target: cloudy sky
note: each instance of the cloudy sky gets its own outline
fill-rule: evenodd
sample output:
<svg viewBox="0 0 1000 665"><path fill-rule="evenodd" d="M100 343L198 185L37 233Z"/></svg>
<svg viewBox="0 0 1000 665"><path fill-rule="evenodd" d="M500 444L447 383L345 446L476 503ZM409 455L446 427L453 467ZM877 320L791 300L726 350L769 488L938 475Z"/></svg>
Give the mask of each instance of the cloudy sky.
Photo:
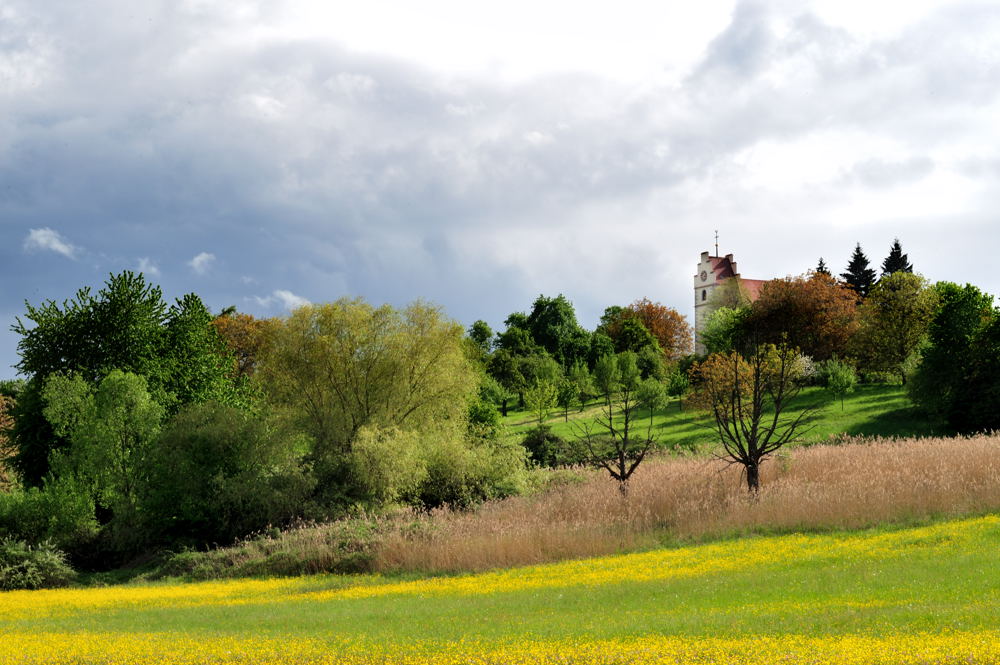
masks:
<svg viewBox="0 0 1000 665"><path fill-rule="evenodd" d="M28 302L64 299L122 269L142 270L172 298L194 290L215 310L231 304L256 315L279 315L300 303L329 301L347 295L400 305L419 297L439 303L466 325L481 317L497 326L511 311L527 309L538 294L564 294L575 303L581 323L592 328L604 307L648 296L689 314L693 307L692 275L700 252L711 248L715 228L747 278L801 274L823 256L836 271L843 270L856 241L879 264L897 235L919 272L934 280L968 281L1000 294L994 249L1000 242L1000 10L994 1L645 2L382 0L349 3L324 0L0 0L0 377L13 376L17 338L6 330Z"/></svg>

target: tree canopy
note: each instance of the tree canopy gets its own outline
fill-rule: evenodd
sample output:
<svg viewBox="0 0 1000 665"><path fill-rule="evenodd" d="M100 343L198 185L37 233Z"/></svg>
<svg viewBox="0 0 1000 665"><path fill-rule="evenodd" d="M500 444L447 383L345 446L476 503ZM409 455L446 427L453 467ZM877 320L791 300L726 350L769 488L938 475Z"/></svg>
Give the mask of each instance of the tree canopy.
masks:
<svg viewBox="0 0 1000 665"><path fill-rule="evenodd" d="M907 362L916 351L926 334L937 305L937 293L930 288L923 277L906 272L898 272L885 277L875 286L859 309L860 330L855 342L856 353L863 363L871 369L897 374L905 384Z"/></svg>
<svg viewBox="0 0 1000 665"><path fill-rule="evenodd" d="M674 360L691 352L693 347L693 332L685 317L675 309L666 306L658 302L654 302L645 297L629 305L624 311L625 315L639 320L657 342L665 357Z"/></svg>
<svg viewBox="0 0 1000 665"><path fill-rule="evenodd" d="M526 320L527 328L534 342L544 349L563 366L569 367L578 359L586 357L590 342L589 335L578 323L573 305L560 293L553 298L540 295L535 301L531 311Z"/></svg>
<svg viewBox="0 0 1000 665"><path fill-rule="evenodd" d="M934 415L946 418L955 428L961 428L965 420L966 400L976 398L975 394L969 392L968 378L980 354L976 344L984 329L996 316L993 307L993 297L970 285L961 286L948 282L940 282L933 287L937 295L938 305L927 328L928 344L921 351L921 360L909 385L909 392L918 405Z"/></svg>
<svg viewBox="0 0 1000 665"><path fill-rule="evenodd" d="M459 324L444 317L439 308L418 301L401 310L385 305L376 308L360 299L342 299L333 303L303 306L273 326L258 374L272 403L285 409L300 428L314 438L314 452L320 482L343 482L343 462L361 428L370 426L428 433L444 429L464 431L467 405L477 390L477 378L463 350L463 330Z"/></svg>
<svg viewBox="0 0 1000 665"><path fill-rule="evenodd" d="M50 452L66 443L54 435L42 412L44 404L40 397L45 380L54 373L76 374L95 386L114 369L142 376L151 396L171 414L185 403L212 400L233 404L245 404L246 392L232 374L233 360L212 324L213 317L197 295L188 294L168 307L158 286L147 283L142 275L126 271L110 277L97 295L88 288L80 289L75 297L60 304L50 300L37 307L26 302L27 313L11 327L21 338L18 344L20 360L16 368L29 378L15 409L13 439L17 451L13 463L28 483L37 484L47 472Z"/></svg>
<svg viewBox="0 0 1000 665"><path fill-rule="evenodd" d="M836 354L845 355L851 337L857 329L856 297L853 293L830 276L819 273L813 273L806 276L781 278L765 282L760 291L760 295L751 307L745 326L754 342L786 343L817 360L824 360Z"/></svg>

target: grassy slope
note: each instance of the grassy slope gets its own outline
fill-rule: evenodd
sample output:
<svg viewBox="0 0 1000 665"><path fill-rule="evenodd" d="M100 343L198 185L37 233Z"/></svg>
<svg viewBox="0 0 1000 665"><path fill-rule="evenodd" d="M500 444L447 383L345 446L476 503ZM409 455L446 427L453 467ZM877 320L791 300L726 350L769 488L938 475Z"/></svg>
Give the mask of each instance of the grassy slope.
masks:
<svg viewBox="0 0 1000 665"><path fill-rule="evenodd" d="M978 639L995 640L1000 622L1000 570L994 556L1000 544L1000 519L989 516L911 529L821 535L756 538L453 578L403 581L328 576L269 582L244 581L187 585L179 599L175 588L163 586L0 594L0 655L22 636L58 633L40 638L18 662L35 662L31 649L44 650L45 640L58 639L67 657L84 640L126 638L131 633L200 635L209 641L233 635L248 639L275 638L291 646L298 639L319 639L325 644L377 643L392 649L419 642L432 652L452 648L440 642L470 641L487 652L497 645L552 640L583 641L657 635L736 640L734 649L756 649L737 640L766 635L780 640L819 639L810 649L826 640L860 635L892 640L942 630L979 631ZM88 594L109 604L88 608ZM316 596L312 592L347 587L347 591ZM86 636L91 631L105 633L105 637Z"/></svg>
<svg viewBox="0 0 1000 665"><path fill-rule="evenodd" d="M860 385L853 394L846 397L843 406L825 389L814 387L806 388L792 404L792 411L808 407L818 407L822 409L812 429L803 439L809 442L818 442L840 434L897 437L940 435L944 433L943 425L930 419L915 409L901 386ZM677 401L673 400L668 407L653 412L653 432L664 447L679 448L695 448L712 445L714 434L708 427L712 421L706 413L692 410L681 410ZM563 413L556 414L546 421L555 433L565 438L574 436L574 420L591 420L600 413L600 408L596 403L581 413L577 410L570 410L569 422L565 422ZM523 433L535 425L530 413L523 411L512 411L504 421L514 433ZM649 412L642 410L644 426Z"/></svg>

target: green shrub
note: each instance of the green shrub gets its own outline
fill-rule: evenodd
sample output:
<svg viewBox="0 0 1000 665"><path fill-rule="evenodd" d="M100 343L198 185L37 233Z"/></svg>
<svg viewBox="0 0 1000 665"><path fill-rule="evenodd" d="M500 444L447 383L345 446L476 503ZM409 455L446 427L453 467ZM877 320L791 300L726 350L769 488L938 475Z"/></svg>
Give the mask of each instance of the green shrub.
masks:
<svg viewBox="0 0 1000 665"><path fill-rule="evenodd" d="M70 477L55 479L47 478L42 488L32 488L0 494L0 538L16 539L35 544L50 540L56 547L72 552L79 550L92 542L98 532L94 502L90 494Z"/></svg>
<svg viewBox="0 0 1000 665"><path fill-rule="evenodd" d="M144 500L145 524L151 538L162 541L201 544L212 542L226 543L273 524L285 523L298 514L313 488L313 480L302 468L300 457L307 444L297 435L267 419L219 403L205 403L185 408L167 424L151 456L148 491Z"/></svg>
<svg viewBox="0 0 1000 665"><path fill-rule="evenodd" d="M33 546L22 540L5 538L0 540L0 590L34 589L66 586L75 580L76 574L66 561L65 554L46 541Z"/></svg>
<svg viewBox="0 0 1000 665"><path fill-rule="evenodd" d="M532 461L539 466L554 467L566 463L566 454L568 447L566 441L554 433L548 425L540 425L529 430L521 442L522 446L526 449Z"/></svg>
<svg viewBox="0 0 1000 665"><path fill-rule="evenodd" d="M352 477L367 504L377 507L403 500L413 500L428 474L426 463L420 447L418 433L403 431L395 427L385 428L366 426L360 429L353 442L349 456Z"/></svg>
<svg viewBox="0 0 1000 665"><path fill-rule="evenodd" d="M488 430L482 430L466 438L445 435L423 438L422 443L427 475L419 490L419 497L424 506L431 507L444 505L470 506L485 500L523 493L526 483L526 451L522 446L499 433Z"/></svg>

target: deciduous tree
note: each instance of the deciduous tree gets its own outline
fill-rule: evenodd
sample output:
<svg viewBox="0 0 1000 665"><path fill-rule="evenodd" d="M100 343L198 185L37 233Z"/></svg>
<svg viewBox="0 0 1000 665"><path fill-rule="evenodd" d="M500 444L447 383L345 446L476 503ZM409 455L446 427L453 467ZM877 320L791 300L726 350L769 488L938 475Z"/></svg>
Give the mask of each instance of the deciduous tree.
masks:
<svg viewBox="0 0 1000 665"><path fill-rule="evenodd" d="M705 354L728 353L741 347L743 337L746 331L746 324L752 310L749 306L739 308L721 307L713 311L707 318L700 334L700 340L705 349Z"/></svg>
<svg viewBox="0 0 1000 665"><path fill-rule="evenodd" d="M744 325L748 334L754 339L775 344L783 342L796 347L816 360L823 360L835 355L846 355L849 341L858 328L856 298L852 292L829 275L813 273L806 276L781 278L768 281L762 286L758 299L754 302Z"/></svg>
<svg viewBox="0 0 1000 665"><path fill-rule="evenodd" d="M234 312L228 312L212 319L212 325L233 357L235 377L245 379L254 375L265 342L268 320L256 318L249 314Z"/></svg>
<svg viewBox="0 0 1000 665"><path fill-rule="evenodd" d="M906 272L899 272L883 277L869 294L859 311L860 331L856 342L857 354L869 368L898 374L902 382L906 383L906 364L925 337L937 305L937 294L921 276Z"/></svg>
<svg viewBox="0 0 1000 665"><path fill-rule="evenodd" d="M540 427L549 418L558 401L559 391L556 384L548 380L538 380L525 391L525 403Z"/></svg>
<svg viewBox="0 0 1000 665"><path fill-rule="evenodd" d="M909 393L917 404L931 414L952 420L958 401L963 394L975 355L975 340L986 325L995 318L993 297L970 285L961 286L948 282L939 282L934 288L938 297L938 306L928 328L928 344L921 352L921 360L909 386Z"/></svg>
<svg viewBox="0 0 1000 665"><path fill-rule="evenodd" d="M376 308L363 301L343 299L329 304L303 306L274 326L258 374L272 403L285 408L302 429L314 438L313 456L322 490L333 493L350 490L345 461L358 431L366 426L432 433L446 431L455 437L464 436L467 404L477 389L477 378L464 352L462 327L444 316L440 308L418 301L399 311L387 305Z"/></svg>
<svg viewBox="0 0 1000 665"><path fill-rule="evenodd" d="M669 360L674 360L691 352L693 347L693 332L685 317L676 310L660 303L644 298L629 305L624 312L625 316L637 318L650 333L657 342L665 357Z"/></svg>
<svg viewBox="0 0 1000 665"><path fill-rule="evenodd" d="M716 432L724 451L719 458L743 467L748 489L753 496L759 491L761 462L803 433L815 410L806 408L793 415L786 412L789 403L801 390L797 381L797 351L786 345L776 346L768 344L755 347L746 358L738 353L713 355L694 369L698 377L698 403L712 412Z"/></svg>
<svg viewBox="0 0 1000 665"><path fill-rule="evenodd" d="M491 350L494 334L492 329L484 320L476 320L470 327L468 331L468 335L476 344L484 354L488 354Z"/></svg>
<svg viewBox="0 0 1000 665"><path fill-rule="evenodd" d="M14 447L10 444L9 433L13 426L13 418L11 414L15 399L6 395L0 395L0 492L7 491L14 483L13 473L9 463L14 454Z"/></svg>
<svg viewBox="0 0 1000 665"><path fill-rule="evenodd" d="M15 409L15 426L12 438L17 449L14 464L27 483L37 485L48 470L49 453L65 444L52 430L42 412L45 406L40 396L46 379L53 373L74 373L95 386L114 368L144 377L150 394L172 414L184 403L210 400L243 405L248 398L241 384L233 380L231 357L212 325L212 316L198 297L190 293L168 307L159 288L146 282L142 275L126 272L110 276L104 287L95 295L87 288L79 290L74 298L60 304L50 300L37 307L26 303L27 312L11 329L20 336L18 370L29 378Z"/></svg>
<svg viewBox="0 0 1000 665"><path fill-rule="evenodd" d="M68 439L71 445L54 460L56 475L69 474L89 486L97 503L113 512L111 527L118 545L126 549L134 547L140 518L139 507L143 492L148 486L151 454L165 415L165 408L150 396L144 377L119 370L113 370L94 387L79 375L54 374L46 381L43 394L46 405L44 413L57 434Z"/></svg>
<svg viewBox="0 0 1000 665"><path fill-rule="evenodd" d="M591 423L580 423L577 428L577 437L572 444L578 456L589 464L605 469L616 482L623 499L627 499L630 479L655 444L650 426L644 435L637 431L637 412L640 407L639 394L641 379L634 353L626 352L617 356L602 359L598 383L603 384L606 391L602 413Z"/></svg>
<svg viewBox="0 0 1000 665"><path fill-rule="evenodd" d="M561 294L553 298L540 295L535 301L526 322L533 341L544 349L563 366L569 366L578 359L585 357L589 347L589 336L578 323L573 305Z"/></svg>

